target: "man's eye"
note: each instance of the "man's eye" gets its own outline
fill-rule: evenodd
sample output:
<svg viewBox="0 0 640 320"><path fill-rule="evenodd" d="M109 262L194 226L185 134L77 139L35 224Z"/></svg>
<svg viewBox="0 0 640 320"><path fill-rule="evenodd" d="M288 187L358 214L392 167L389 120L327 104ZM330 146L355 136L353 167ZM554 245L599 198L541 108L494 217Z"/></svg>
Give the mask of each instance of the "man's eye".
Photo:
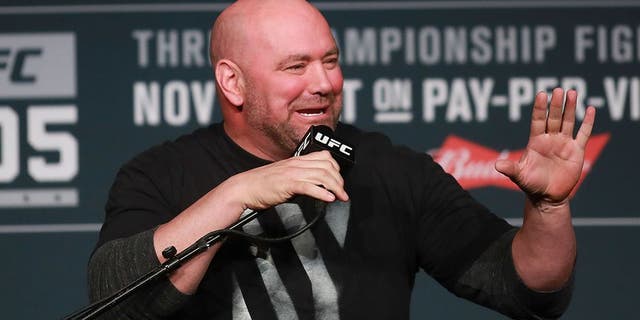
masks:
<svg viewBox="0 0 640 320"><path fill-rule="evenodd" d="M338 58L332 58L324 60L324 64L332 67L338 64Z"/></svg>
<svg viewBox="0 0 640 320"><path fill-rule="evenodd" d="M290 70L300 70L304 68L304 64L296 64L294 65L289 66L285 69Z"/></svg>

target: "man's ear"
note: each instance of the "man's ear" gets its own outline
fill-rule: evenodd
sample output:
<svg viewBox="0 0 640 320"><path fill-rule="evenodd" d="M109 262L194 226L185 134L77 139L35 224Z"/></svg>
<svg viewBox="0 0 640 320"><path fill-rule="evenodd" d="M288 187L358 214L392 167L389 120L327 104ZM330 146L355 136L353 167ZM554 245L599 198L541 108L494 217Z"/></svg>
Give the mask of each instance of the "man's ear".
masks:
<svg viewBox="0 0 640 320"><path fill-rule="evenodd" d="M241 107L244 103L244 83L242 73L239 67L232 61L225 59L220 59L215 66L215 78L222 93L230 103L237 107Z"/></svg>

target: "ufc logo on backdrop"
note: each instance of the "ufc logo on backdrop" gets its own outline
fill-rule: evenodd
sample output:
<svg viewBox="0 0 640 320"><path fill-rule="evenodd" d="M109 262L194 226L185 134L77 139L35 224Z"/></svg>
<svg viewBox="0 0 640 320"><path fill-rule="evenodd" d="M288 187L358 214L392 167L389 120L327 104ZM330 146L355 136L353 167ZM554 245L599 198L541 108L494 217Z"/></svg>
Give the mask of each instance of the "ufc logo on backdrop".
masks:
<svg viewBox="0 0 640 320"><path fill-rule="evenodd" d="M40 57L42 53L41 49L24 48L16 51L14 62L10 74L10 82L15 83L31 83L35 82L35 75L28 75L24 73L24 67L29 56ZM0 49L0 69L8 69L8 59L11 53L10 49Z"/></svg>
<svg viewBox="0 0 640 320"><path fill-rule="evenodd" d="M71 183L79 172L79 143L73 131L78 122L78 109L73 100L77 98L76 51L76 36L71 32L43 33L0 33L0 188L0 208L63 207L73 207L78 205L78 191L71 185L62 185L52 188L49 183Z"/></svg>
<svg viewBox="0 0 640 320"><path fill-rule="evenodd" d="M25 99L46 97L47 98L76 98L76 60L75 35L71 33L6 33L0 35L0 98Z"/></svg>

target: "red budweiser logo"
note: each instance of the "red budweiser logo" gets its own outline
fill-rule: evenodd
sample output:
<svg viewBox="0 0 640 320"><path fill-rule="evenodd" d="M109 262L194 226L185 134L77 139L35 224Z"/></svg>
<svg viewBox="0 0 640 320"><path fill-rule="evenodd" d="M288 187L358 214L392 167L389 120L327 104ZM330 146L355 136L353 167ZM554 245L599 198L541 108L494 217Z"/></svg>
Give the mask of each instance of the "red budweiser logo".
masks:
<svg viewBox="0 0 640 320"><path fill-rule="evenodd" d="M494 150L453 135L449 135L445 140L440 149L434 154L434 158L444 169L447 172L454 176L464 189L468 189L493 186L516 190L520 190L512 181L495 170L494 165L496 160L501 159L508 159L516 162L521 156L525 149L513 151L505 150L501 152ZM593 136L588 141L585 152L585 159L581 176L576 188L574 188L573 193L577 190L579 186L590 171L600 153L610 138L610 133L605 133Z"/></svg>

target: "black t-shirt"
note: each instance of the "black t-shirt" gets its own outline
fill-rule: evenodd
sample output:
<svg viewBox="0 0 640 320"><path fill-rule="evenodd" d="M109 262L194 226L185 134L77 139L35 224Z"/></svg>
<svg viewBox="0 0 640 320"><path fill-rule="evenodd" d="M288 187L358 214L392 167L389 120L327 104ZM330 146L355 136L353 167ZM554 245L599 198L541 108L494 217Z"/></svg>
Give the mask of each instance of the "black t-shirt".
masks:
<svg viewBox="0 0 640 320"><path fill-rule="evenodd" d="M229 239L216 255L197 291L173 318L178 319L282 319L407 319L415 273L421 268L454 293L461 295L459 279L486 250L513 227L478 203L427 155L392 145L384 135L364 133L351 126L339 124L336 135L355 146L355 166L343 169L345 188L351 199L348 203L337 202L325 205L314 199L299 197L266 211L254 222L243 227L246 232L268 236L278 236L292 232L324 209L326 215L316 226L292 241L259 250L242 240ZM170 220L229 176L269 163L244 151L225 134L221 124L216 124L144 152L122 167L112 187L106 207L106 217L97 248L109 241L142 233ZM493 306L497 303L481 303Z"/></svg>

